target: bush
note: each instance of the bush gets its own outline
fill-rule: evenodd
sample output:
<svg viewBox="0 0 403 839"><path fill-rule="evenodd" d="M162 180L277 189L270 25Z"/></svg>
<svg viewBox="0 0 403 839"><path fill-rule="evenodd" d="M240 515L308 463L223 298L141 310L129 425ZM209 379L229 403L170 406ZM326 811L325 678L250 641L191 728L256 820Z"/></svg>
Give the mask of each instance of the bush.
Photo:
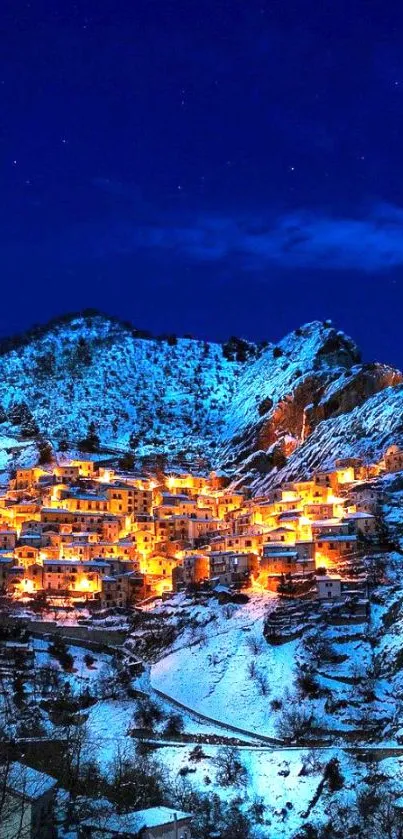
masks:
<svg viewBox="0 0 403 839"><path fill-rule="evenodd" d="M120 459L118 463L120 469L127 471L133 471L135 463L134 456L132 452L126 452Z"/></svg>
<svg viewBox="0 0 403 839"><path fill-rule="evenodd" d="M267 397L261 401L258 407L258 410L259 416L263 416L269 412L273 406L273 400L269 397Z"/></svg>
<svg viewBox="0 0 403 839"><path fill-rule="evenodd" d="M328 788L330 792L334 792L340 790L344 785L344 778L341 772L339 760L333 756L325 767L324 776L327 782Z"/></svg>
<svg viewBox="0 0 403 839"><path fill-rule="evenodd" d="M273 358L277 359L283 356L283 351L279 346L275 346L273 349Z"/></svg>
<svg viewBox="0 0 403 839"><path fill-rule="evenodd" d="M262 653L263 649L263 639L258 636L250 636L247 640L247 645L249 649L253 655L258 655Z"/></svg>
<svg viewBox="0 0 403 839"><path fill-rule="evenodd" d="M257 671L256 675L256 679L259 689L260 695L265 697L269 695L270 690L266 675L260 671Z"/></svg>
<svg viewBox="0 0 403 839"><path fill-rule="evenodd" d="M72 670L74 662L74 658L68 650L68 648L64 640L60 636L56 636L53 641L48 648L49 653L57 659L64 670Z"/></svg>
<svg viewBox="0 0 403 839"><path fill-rule="evenodd" d="M303 697L316 698L320 695L320 687L318 683L313 670L309 668L304 669L300 669L297 676L296 683L300 692Z"/></svg>
<svg viewBox="0 0 403 839"><path fill-rule="evenodd" d="M169 716L164 728L163 732L166 737L170 738L174 738L179 736L183 731L184 727L184 723L182 717L178 714L173 713Z"/></svg>
<svg viewBox="0 0 403 839"><path fill-rule="evenodd" d="M277 722L277 732L281 738L288 742L306 738L311 733L314 722L314 716L313 712L309 710L302 705L289 705L289 707L283 709L282 713Z"/></svg>
<svg viewBox="0 0 403 839"><path fill-rule="evenodd" d="M232 747L224 747L218 750L214 763L217 769L216 778L217 783L225 787L235 785L242 786L246 784L247 778L247 771L240 759L239 751Z"/></svg>
<svg viewBox="0 0 403 839"><path fill-rule="evenodd" d="M133 718L135 725L140 728L149 729L153 729L154 725L162 720L163 715L160 706L148 698L138 700L138 705Z"/></svg>
<svg viewBox="0 0 403 839"><path fill-rule="evenodd" d="M251 355L255 355L255 346L243 339L232 335L223 345L223 356L230 361L246 362Z"/></svg>
<svg viewBox="0 0 403 839"><path fill-rule="evenodd" d="M189 760L193 762L199 762L207 757L203 751L202 746L198 744L193 748L189 754Z"/></svg>
<svg viewBox="0 0 403 839"><path fill-rule="evenodd" d="M37 460L38 465L43 465L47 464L51 462L53 458L53 453L51 445L48 441L40 441L38 444L38 462Z"/></svg>
<svg viewBox="0 0 403 839"><path fill-rule="evenodd" d="M87 436L78 443L80 451L84 452L93 453L99 450L100 439L96 431L96 426L93 421L89 423L88 429Z"/></svg>

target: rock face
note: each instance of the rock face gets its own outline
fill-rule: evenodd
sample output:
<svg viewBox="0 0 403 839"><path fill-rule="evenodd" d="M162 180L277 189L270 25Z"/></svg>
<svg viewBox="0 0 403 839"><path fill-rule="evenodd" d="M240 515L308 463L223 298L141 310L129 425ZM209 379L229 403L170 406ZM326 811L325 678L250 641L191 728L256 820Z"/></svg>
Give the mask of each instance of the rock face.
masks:
<svg viewBox="0 0 403 839"><path fill-rule="evenodd" d="M349 418L356 423L350 434L361 444L357 414L374 399L376 421L388 430L387 443L396 441L399 423L390 424L388 410L396 410L396 395L403 380L400 372L382 364L360 364L360 353L352 339L333 328L330 322L312 322L290 333L277 346L271 344L262 349L235 338L225 346L189 339L153 339L116 320L97 314L68 317L21 338L0 344L0 439L6 441L1 449L18 452L20 437L31 441L46 437L56 449L62 439L73 447L86 433L91 422L95 424L102 446L124 451L131 447L138 456L163 452L171 462L183 454L195 459L201 455L206 466L229 469L240 483L250 485L257 491L282 475L303 470L301 458L317 465L330 456L329 434L332 429L332 447L343 455L349 444L345 434ZM374 421L368 416L368 435L375 434ZM375 398L381 390L386 396L378 405ZM6 469L7 456L0 457L0 461Z"/></svg>
<svg viewBox="0 0 403 839"><path fill-rule="evenodd" d="M349 412L337 415L321 422L299 447L295 448L286 463L282 462L280 468L272 470L265 475L256 469L247 468L247 464L243 464L243 471L239 473L241 483L248 483L255 494L264 493L267 489L284 481L307 478L315 469L331 467L335 459L349 456L362 457L365 462L375 462L379 460L388 446L394 443L403 448L403 383L385 388L366 400Z"/></svg>
<svg viewBox="0 0 403 839"><path fill-rule="evenodd" d="M268 474L275 467L284 466L284 461L304 444L317 427L330 419L350 412L380 391L400 384L403 379L399 371L381 364L359 364L359 350L350 339L327 324L315 322L303 327L285 338L275 350L267 349L262 357L250 364L240 376L230 415L223 433L225 440L222 452L223 461L230 468L236 470L241 483L256 480L255 471Z"/></svg>

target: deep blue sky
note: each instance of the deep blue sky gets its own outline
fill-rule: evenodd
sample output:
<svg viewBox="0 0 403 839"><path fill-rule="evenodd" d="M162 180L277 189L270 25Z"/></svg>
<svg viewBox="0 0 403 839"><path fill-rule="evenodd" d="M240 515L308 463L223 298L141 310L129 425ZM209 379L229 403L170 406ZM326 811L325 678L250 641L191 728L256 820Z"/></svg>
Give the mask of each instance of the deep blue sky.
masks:
<svg viewBox="0 0 403 839"><path fill-rule="evenodd" d="M0 261L2 284L0 331L6 334L65 311L94 306L132 320L140 328L219 339L235 333L254 339L275 339L306 320L329 317L357 339L366 356L403 365L402 320L403 284L403 3L390 2L315 0L80 0L3 0L0 42L0 120L1 190Z"/></svg>

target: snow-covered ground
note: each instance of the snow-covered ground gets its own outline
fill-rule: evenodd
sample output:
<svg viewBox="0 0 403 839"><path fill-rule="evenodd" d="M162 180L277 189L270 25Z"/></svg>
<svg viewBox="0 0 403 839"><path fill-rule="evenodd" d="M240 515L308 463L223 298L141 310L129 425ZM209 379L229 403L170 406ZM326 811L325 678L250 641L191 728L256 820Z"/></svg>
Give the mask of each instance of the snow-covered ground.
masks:
<svg viewBox="0 0 403 839"><path fill-rule="evenodd" d="M179 649L160 659L151 669L151 682L152 686L185 705L218 721L264 735L276 736L276 717L270 708L270 700L281 699L292 681L293 669L299 642L271 648L262 637L264 616L276 605L277 599L267 594L253 596L248 604L225 608L213 602L211 606L217 618L201 630L200 639L193 642L191 646L181 643ZM265 675L267 682L267 696L262 696L258 680L250 675L250 662L255 661L257 671ZM255 640L260 650L255 655L251 647Z"/></svg>

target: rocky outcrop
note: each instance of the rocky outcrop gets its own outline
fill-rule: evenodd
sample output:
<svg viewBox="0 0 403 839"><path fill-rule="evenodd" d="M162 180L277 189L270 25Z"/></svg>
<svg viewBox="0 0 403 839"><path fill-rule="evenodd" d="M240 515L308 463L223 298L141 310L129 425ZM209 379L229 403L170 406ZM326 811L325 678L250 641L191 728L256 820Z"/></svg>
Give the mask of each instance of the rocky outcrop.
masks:
<svg viewBox="0 0 403 839"><path fill-rule="evenodd" d="M242 412L238 407L238 429L234 426L237 410L231 418L235 432L226 446L223 459L232 468L236 469L241 483L255 481L256 473L267 474L284 466L284 461L302 447L319 425L335 417L350 413L381 391L398 386L403 380L402 373L388 366L375 363L359 364L359 350L351 339L326 324L313 323L304 327L281 342L274 357L260 359L254 363L257 379L253 382L253 365L249 366L246 376L240 379L238 386L242 394L242 387L250 391L254 385L261 398L254 413L249 404Z"/></svg>

